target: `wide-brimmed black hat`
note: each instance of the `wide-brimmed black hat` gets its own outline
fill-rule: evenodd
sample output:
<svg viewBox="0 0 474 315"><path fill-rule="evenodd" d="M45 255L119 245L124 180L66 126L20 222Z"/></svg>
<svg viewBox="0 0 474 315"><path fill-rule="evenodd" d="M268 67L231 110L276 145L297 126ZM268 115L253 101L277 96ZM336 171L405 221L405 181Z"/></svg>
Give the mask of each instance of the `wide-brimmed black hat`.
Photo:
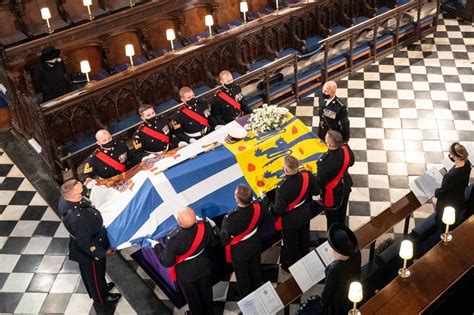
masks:
<svg viewBox="0 0 474 315"><path fill-rule="evenodd" d="M42 53L40 57L40 60L44 62L45 61L50 60L56 58L60 56L60 50L55 48L54 46L48 46L44 48L43 47Z"/></svg>
<svg viewBox="0 0 474 315"><path fill-rule="evenodd" d="M328 241L331 247L337 252L345 256L351 256L357 252L358 248L358 242L356 237L354 233L345 225L340 223L336 223L331 226L328 232Z"/></svg>

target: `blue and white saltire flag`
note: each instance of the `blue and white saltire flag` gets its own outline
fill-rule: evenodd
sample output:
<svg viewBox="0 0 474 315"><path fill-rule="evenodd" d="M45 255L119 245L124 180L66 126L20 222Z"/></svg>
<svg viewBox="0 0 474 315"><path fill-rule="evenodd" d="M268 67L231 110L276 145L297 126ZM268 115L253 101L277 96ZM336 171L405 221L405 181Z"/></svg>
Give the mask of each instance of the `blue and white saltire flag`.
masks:
<svg viewBox="0 0 474 315"><path fill-rule="evenodd" d="M212 218L227 212L235 207L234 192L238 184L247 184L234 155L224 147L220 146L215 149L188 160L186 156L196 153L187 148L179 151L182 162L177 161L173 167L156 175L149 171L141 171L133 177L134 186L132 191L119 192L113 189L102 186L94 186L91 196L94 205L101 211L108 233L111 246L118 249L125 248L134 244L140 244L148 238L154 239L166 235L177 223L177 211L188 205L194 210L198 216ZM214 139L209 139L204 143L200 140L191 145L195 148L201 148L202 144L212 143ZM213 137L223 138L228 133L223 130ZM169 165L161 163L166 169Z"/></svg>

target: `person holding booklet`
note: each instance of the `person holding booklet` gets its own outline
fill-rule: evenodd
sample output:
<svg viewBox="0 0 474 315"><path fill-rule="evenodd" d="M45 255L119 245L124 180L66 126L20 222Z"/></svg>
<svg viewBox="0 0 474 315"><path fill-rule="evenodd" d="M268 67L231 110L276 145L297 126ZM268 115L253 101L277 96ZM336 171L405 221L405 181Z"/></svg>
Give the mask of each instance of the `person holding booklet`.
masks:
<svg viewBox="0 0 474 315"><path fill-rule="evenodd" d="M226 215L223 220L220 231L218 230L220 242L225 247L226 259L227 263L233 264L241 299L246 296L260 286L262 281L260 268L261 264L261 242L257 233L259 225L265 212L265 206L259 201L252 201L252 191L247 185L238 185L234 194L237 205L236 209Z"/></svg>
<svg viewBox="0 0 474 315"><path fill-rule="evenodd" d="M361 271L361 254L358 247L358 242L356 236L345 224L335 223L331 227L328 232L328 242L334 252L333 254L335 259L325 270L326 276L325 286L321 295L319 312L315 314L330 315L334 315L347 314L351 308L351 304L347 297L349 290L350 283L354 281L360 281Z"/></svg>
<svg viewBox="0 0 474 315"><path fill-rule="evenodd" d="M443 213L445 207L452 206L456 211L456 223L459 223L460 213L463 209L464 205L464 193L469 183L469 179L471 171L471 165L468 159L468 153L465 147L459 143L453 143L450 147L448 156L454 164L454 165L443 178L442 183L440 188L436 189L435 196L437 199L435 211L436 211L436 220L442 227L444 230L444 225L441 220Z"/></svg>

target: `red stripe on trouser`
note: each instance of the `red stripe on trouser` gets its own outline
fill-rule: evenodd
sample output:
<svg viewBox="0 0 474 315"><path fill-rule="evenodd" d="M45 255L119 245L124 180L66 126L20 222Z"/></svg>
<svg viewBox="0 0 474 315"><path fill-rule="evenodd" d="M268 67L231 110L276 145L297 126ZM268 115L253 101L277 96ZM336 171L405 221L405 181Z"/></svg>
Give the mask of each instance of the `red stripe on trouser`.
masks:
<svg viewBox="0 0 474 315"><path fill-rule="evenodd" d="M92 264L92 268L94 280L94 282L97 294L99 298L101 304L103 304L104 303L101 295L100 292L98 285L96 273L95 263L93 260Z"/></svg>

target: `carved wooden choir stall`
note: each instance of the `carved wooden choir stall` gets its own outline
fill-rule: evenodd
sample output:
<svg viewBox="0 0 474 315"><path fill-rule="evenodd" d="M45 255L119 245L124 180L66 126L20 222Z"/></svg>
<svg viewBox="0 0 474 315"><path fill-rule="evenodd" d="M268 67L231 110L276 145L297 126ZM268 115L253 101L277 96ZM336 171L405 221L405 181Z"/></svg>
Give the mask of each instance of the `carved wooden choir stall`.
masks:
<svg viewBox="0 0 474 315"><path fill-rule="evenodd" d="M179 104L178 90L183 86L191 86L197 94L210 99L218 82L218 73L225 69L230 70L239 83L250 88L246 93L246 101L251 107L266 103L284 105L295 101L302 95L312 92L326 80L340 78L385 56L435 30L440 3L436 1L434 10L423 16L424 0L319 0L310 2L293 0L278 1L278 13L275 0L248 0L245 11L238 0L162 0L158 1L92 0L89 10L77 0L18 0L14 1L0 1L0 17L3 21L0 33L0 82L6 86L13 127L22 140L33 143L38 156L47 171L60 182L68 168L75 177L77 167L94 148L94 133L101 128L107 128L116 136L127 138L140 121L137 112L140 103L156 104L158 113L170 118ZM42 102L41 90L35 79L41 50L50 45L58 48L65 63L67 76L73 83L74 90L70 93L47 102ZM80 65L83 60L88 60L90 71L87 75L97 82L84 88L86 80ZM41 16L40 7L48 7L50 15L48 23ZM126 56L124 47L129 44L133 45L133 56ZM300 61L304 60L309 66L302 67ZM127 70L132 61L135 70Z"/></svg>

